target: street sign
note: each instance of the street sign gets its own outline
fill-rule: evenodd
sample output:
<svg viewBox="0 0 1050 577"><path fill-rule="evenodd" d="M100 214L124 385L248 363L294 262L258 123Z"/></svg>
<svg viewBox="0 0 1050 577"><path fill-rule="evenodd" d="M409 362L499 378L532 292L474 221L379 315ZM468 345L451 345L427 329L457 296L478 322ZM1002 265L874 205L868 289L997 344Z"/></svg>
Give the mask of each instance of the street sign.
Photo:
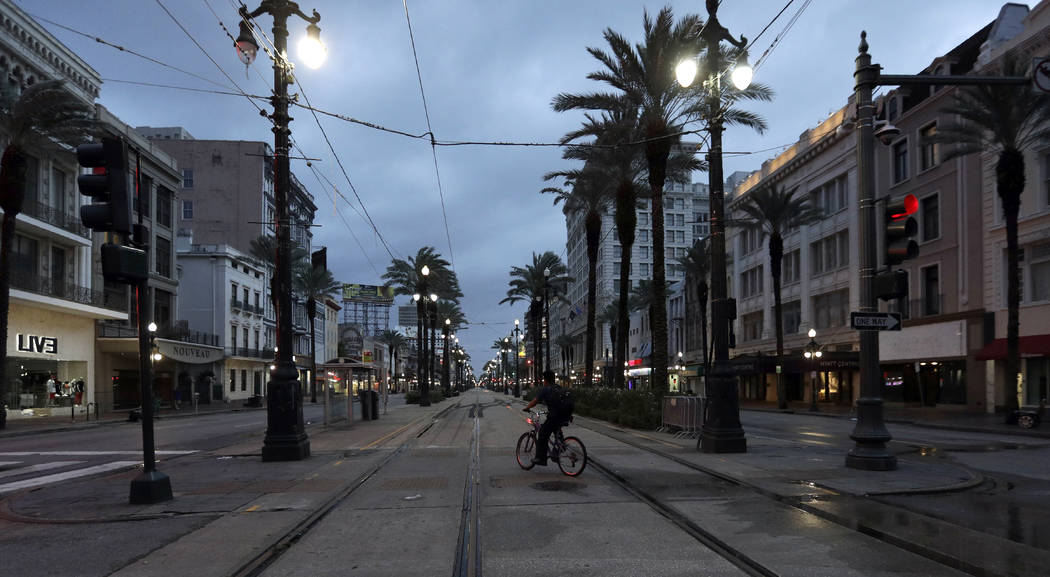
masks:
<svg viewBox="0 0 1050 577"><path fill-rule="evenodd" d="M874 313L850 312L851 328L855 330L874 330L879 331L888 330L901 331L901 313Z"/></svg>
<svg viewBox="0 0 1050 577"><path fill-rule="evenodd" d="M1044 93L1050 93L1050 58L1039 58L1034 59L1033 74L1033 90Z"/></svg>

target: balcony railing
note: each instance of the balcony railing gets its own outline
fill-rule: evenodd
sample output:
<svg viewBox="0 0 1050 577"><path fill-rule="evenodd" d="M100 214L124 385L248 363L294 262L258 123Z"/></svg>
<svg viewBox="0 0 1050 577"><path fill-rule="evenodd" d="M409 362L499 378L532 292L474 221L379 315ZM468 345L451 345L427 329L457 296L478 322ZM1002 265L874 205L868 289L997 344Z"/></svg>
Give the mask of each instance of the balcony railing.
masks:
<svg viewBox="0 0 1050 577"><path fill-rule="evenodd" d="M127 311L127 300L126 293L106 293L67 282L56 282L50 277L27 272L18 266L12 266L10 281L10 287L16 289L84 304L119 311Z"/></svg>
<svg viewBox="0 0 1050 577"><path fill-rule="evenodd" d="M231 308L234 309L239 310L243 308L244 304L239 300L235 298L232 298L230 304Z"/></svg>
<svg viewBox="0 0 1050 577"><path fill-rule="evenodd" d="M264 349L241 347L225 347L225 354L229 356L265 359L274 359L274 354L273 349Z"/></svg>
<svg viewBox="0 0 1050 577"><path fill-rule="evenodd" d="M84 227L78 215L57 209L39 201L27 199L24 204L23 209L23 214L30 217L43 221L88 239L91 239L91 232L88 228Z"/></svg>
<svg viewBox="0 0 1050 577"><path fill-rule="evenodd" d="M219 346L219 337L214 334L173 327L159 327L157 333L157 337L181 342L214 346ZM103 322L98 325L98 338L137 338L138 334L136 327L114 322Z"/></svg>

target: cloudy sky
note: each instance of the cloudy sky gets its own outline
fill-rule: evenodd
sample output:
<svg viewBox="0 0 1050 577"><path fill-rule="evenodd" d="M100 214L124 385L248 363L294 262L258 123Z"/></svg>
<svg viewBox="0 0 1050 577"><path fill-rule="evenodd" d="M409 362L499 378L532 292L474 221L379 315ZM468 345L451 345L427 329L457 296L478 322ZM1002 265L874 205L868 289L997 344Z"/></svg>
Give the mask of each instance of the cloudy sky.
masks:
<svg viewBox="0 0 1050 577"><path fill-rule="evenodd" d="M416 53L414 58L404 0L298 0L303 11L318 10L329 59L317 70L297 66L298 89L318 109L417 135L428 131L420 80L433 133L439 141L551 143L580 124L581 114L552 112L549 102L558 92L581 92L601 88L585 76L600 67L585 48L604 47L602 32L609 27L636 42L641 36L643 12L671 4L676 14L706 11L702 0L662 2L606 0L407 0ZM492 354L490 343L511 331L514 317L522 318L525 306L497 305L506 292L510 266L529 264L533 252L565 253L564 217L549 195L539 195L545 172L569 167L556 147L482 146L438 146L435 159L429 142L325 116L318 117L335 155L309 111L293 109L292 138L315 163L320 180L300 161L292 169L314 195L318 208L315 244L329 247L329 266L339 281L376 284L392 259L414 254L421 246L432 246L453 263L465 294L461 305L472 325L458 335L479 369ZM13 0L105 78L99 101L129 125L184 126L195 138L273 141L270 125L245 97L207 91L270 94L273 73L264 53L249 70L240 63L222 25L237 36L236 0ZM753 40L752 64L779 38L754 75L777 92L775 102L753 107L770 125L765 135L732 128L724 136L724 150L740 153L725 158L725 173L753 170L844 104L851 90L860 30L867 30L872 58L890 74L913 74L996 18L1003 2L994 0L723 0L718 19L734 34ZM293 16L289 21L291 56L307 25ZM166 67L94 41L95 37L165 63ZM758 36L786 5L790 5L762 35ZM379 234L361 216L367 210ZM265 15L259 20L268 30L273 21ZM706 173L693 178L707 183Z"/></svg>

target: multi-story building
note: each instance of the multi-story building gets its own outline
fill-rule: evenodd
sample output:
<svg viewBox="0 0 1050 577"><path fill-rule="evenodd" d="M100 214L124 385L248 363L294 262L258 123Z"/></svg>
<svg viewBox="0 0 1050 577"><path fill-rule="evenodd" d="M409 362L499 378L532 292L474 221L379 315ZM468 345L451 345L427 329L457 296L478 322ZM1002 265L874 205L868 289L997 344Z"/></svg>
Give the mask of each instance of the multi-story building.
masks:
<svg viewBox="0 0 1050 577"><path fill-rule="evenodd" d="M956 404L989 411L1005 402L1000 363L1005 349L994 336L1005 336L1005 236L994 177L995 152L944 160L944 151L933 138L939 128L958 120L942 111L958 88L932 84L891 90L878 100L879 121L899 127L900 135L886 144L876 144L874 190L879 223L884 222L881 206L912 193L918 198L919 256L896 267L908 272L908 300L881 304L882 310L898 311L904 318L902 331L880 333L881 396L888 402ZM820 222L790 231L785 236L781 279L785 354L779 363L786 399L851 404L859 394L858 333L849 327L849 312L859 310L860 294L856 151L852 101L815 128L805 131L798 142L743 181L728 198L730 211L738 209L751 191L767 186L797 190L825 215ZM735 363L741 375L741 398L772 400L777 399L773 297L767 245L760 235L730 228L727 246L731 247L731 295L737 299ZM1012 46L1024 45L1029 54L1047 53L1048 1L1030 12L1022 5L1006 4L997 19L920 72L931 76L976 73L992 63ZM1039 167L1047 152L1028 151L1030 183L1022 203L1022 248L1037 255L1050 233L1050 204L1040 186L1047 169ZM1050 349L1038 349L1040 318L1050 321L1050 309L1040 292L1038 256L1024 286L1038 293L1023 303L1022 335L1031 335L1026 353L1044 358ZM815 362L802 358L809 328L815 329L825 354ZM1026 360L1025 379L1037 378L1035 389L1023 389L1031 400L1043 392L1038 387L1042 360ZM877 238L864 240L882 246L882 227ZM878 266L887 271L881 249ZM877 44L872 43L872 56L878 62ZM815 374L814 384L804 375ZM978 361L990 358L985 368Z"/></svg>
<svg viewBox="0 0 1050 577"><path fill-rule="evenodd" d="M22 212L17 215L9 281L10 297L4 384L0 382L0 405L7 405L10 418L18 418L21 408L47 412L52 405L65 404L65 414L69 414L69 402L75 402L74 389L83 382L82 405L96 400L97 374L94 326L99 319L127 320L127 294L104 295L101 282L95 282L92 264L93 234L82 226L78 212L82 201L75 185L78 166L75 154L70 148L28 146L24 149L27 165L25 200ZM99 93L101 79L98 73L12 3L0 3L0 80L6 93L16 95L35 82L59 78L74 96L90 106ZM57 398L52 398L46 382L53 379L59 383Z"/></svg>
<svg viewBox="0 0 1050 577"><path fill-rule="evenodd" d="M275 237L275 207L273 165L273 150L268 143L253 141L203 140L195 139L181 127L160 127L140 126L135 130L176 159L181 173L181 182L178 191L177 230L180 235L192 233L193 242L201 245L224 244L244 254L252 254L252 242L263 236ZM304 249L303 260L308 263L312 249L312 225L316 209L312 196L292 173L288 201L288 213L292 222L290 237L293 243ZM310 326L305 300L293 296L294 353L300 373L300 382L309 384ZM269 281L273 274L273 264L267 261L267 279L263 301L265 312L263 342L276 343L276 317ZM323 327L323 311L318 309L319 325Z"/></svg>
<svg viewBox="0 0 1050 577"><path fill-rule="evenodd" d="M222 348L219 367L202 367L203 371L214 370L213 390L209 392L214 400L239 400L266 394L267 375L274 358L274 342L265 340L265 311L266 267L256 259L224 244L194 244L191 236L183 235L178 238L177 253L181 278L195 280L183 284L179 302L178 316L189 330L215 334Z"/></svg>
<svg viewBox="0 0 1050 577"><path fill-rule="evenodd" d="M585 366L584 335L586 321L588 264L584 213L566 213L567 239L566 260L570 276L577 280L569 285L566 303L552 300L550 314L553 343L563 334L572 336L572 371L581 372ZM664 195L666 280L673 282L685 280L685 272L677 264L696 240L709 235L709 188L707 184L666 182ZM602 216L602 230L596 274L597 284L597 314L619 297L621 249L611 207ZM640 280L652 278L653 269L652 225L650 202L646 200L637 215L636 236L631 255L630 281L633 287ZM594 362L595 366L607 366L612 358L612 339L609 334L609 325L605 324L597 329ZM651 342L640 341L628 349L628 358L643 359L651 354ZM559 351L551 350L558 359Z"/></svg>

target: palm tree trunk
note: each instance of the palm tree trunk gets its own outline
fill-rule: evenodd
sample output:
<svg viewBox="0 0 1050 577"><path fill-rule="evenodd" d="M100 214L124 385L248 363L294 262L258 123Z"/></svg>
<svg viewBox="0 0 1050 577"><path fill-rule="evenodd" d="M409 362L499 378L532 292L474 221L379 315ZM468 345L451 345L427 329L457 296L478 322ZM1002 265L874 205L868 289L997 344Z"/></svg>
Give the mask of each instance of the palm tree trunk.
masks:
<svg viewBox="0 0 1050 577"><path fill-rule="evenodd" d="M700 310L701 332L702 363L704 367L704 378L705 384L710 371L710 356L707 337L708 333L707 313L708 305L708 287L706 281L702 280L698 286L698 294Z"/></svg>
<svg viewBox="0 0 1050 577"><path fill-rule="evenodd" d="M27 164L24 154L14 146L6 147L0 160L0 206L4 211L3 219L0 225L0 430L6 429L8 392L6 370L9 317L11 259L14 240L17 214L21 212L24 201Z"/></svg>
<svg viewBox="0 0 1050 577"><path fill-rule="evenodd" d="M783 240L779 233L775 232L770 237L769 243L770 265L773 284L776 343L777 364L776 383L779 409L787 409L783 380L782 367L784 350L783 337L782 297L781 292L781 270L783 251Z"/></svg>
<svg viewBox="0 0 1050 577"><path fill-rule="evenodd" d="M626 346L630 321L628 304L630 285L631 246L622 242L621 247L620 285L618 314L619 319L616 325L617 333L615 345L614 365L615 387L621 389L626 388L626 377L624 373L627 357Z"/></svg>
<svg viewBox="0 0 1050 577"><path fill-rule="evenodd" d="M663 189L666 176L666 165L670 150L670 142L667 138L647 143L646 154L648 163L651 204L653 248L653 300L650 306L650 312L652 343L652 378L650 384L653 390L661 394L668 389L668 356L667 345L668 335L666 302L667 298Z"/></svg>
<svg viewBox="0 0 1050 577"><path fill-rule="evenodd" d="M1013 149L1006 149L1001 153L996 167L997 181L997 188L1001 198L1006 226L1007 246L1007 295L1008 299L1007 340L1004 383L1006 418L1010 419L1011 413L1019 407L1019 386L1017 376L1020 370L1019 343L1019 321L1020 279L1018 245L1018 218L1020 203L1020 195L1024 188L1024 158L1020 151Z"/></svg>
<svg viewBox="0 0 1050 577"><path fill-rule="evenodd" d="M317 403L317 389L316 366L316 334L315 329L316 322L315 315L311 314L310 319L310 328L311 336L310 340L311 344L311 381L310 385L311 397L311 403Z"/></svg>
<svg viewBox="0 0 1050 577"><path fill-rule="evenodd" d="M588 276L587 313L585 339L585 359L582 383L586 386L593 385L592 375L595 356L596 329L595 325L596 309L596 292L597 284L596 273L600 242L602 218L600 214L594 210L587 214L586 225L588 260Z"/></svg>
<svg viewBox="0 0 1050 577"><path fill-rule="evenodd" d="M441 378L442 378L442 387L446 396L451 396L450 381L449 358L450 360L449 349L449 329L446 324L443 328L443 366Z"/></svg>

